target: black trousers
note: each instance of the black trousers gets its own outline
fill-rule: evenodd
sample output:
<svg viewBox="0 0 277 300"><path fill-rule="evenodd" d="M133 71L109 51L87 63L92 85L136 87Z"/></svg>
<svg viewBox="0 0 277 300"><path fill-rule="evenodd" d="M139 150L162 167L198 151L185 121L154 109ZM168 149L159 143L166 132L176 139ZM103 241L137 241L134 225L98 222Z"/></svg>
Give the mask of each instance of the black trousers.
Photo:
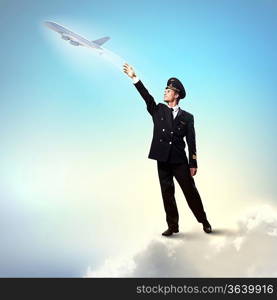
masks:
<svg viewBox="0 0 277 300"><path fill-rule="evenodd" d="M180 163L176 164L165 162L161 162L157 161L158 172L164 206L166 214L166 220L169 228L178 229L179 216L175 198L174 194L175 192L173 177L175 177L183 192L187 202L198 222L202 223L203 221L207 219L200 196L197 189L193 178L190 173L188 163Z"/></svg>

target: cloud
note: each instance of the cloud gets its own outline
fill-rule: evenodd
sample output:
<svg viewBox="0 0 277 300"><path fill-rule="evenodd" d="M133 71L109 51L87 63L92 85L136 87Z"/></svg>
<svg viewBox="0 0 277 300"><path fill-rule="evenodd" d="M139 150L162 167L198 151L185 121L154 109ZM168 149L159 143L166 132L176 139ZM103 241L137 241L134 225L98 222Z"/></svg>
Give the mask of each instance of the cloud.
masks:
<svg viewBox="0 0 277 300"><path fill-rule="evenodd" d="M277 251L277 213L275 208L266 205L253 208L242 215L237 222L237 229L233 231L229 230L214 230L214 233L209 235L199 232L181 233L172 237L168 238L159 237L151 240L143 249L131 256L125 257L110 258L99 268L94 270L89 266L85 277L277 277L277 262L274 255Z"/></svg>

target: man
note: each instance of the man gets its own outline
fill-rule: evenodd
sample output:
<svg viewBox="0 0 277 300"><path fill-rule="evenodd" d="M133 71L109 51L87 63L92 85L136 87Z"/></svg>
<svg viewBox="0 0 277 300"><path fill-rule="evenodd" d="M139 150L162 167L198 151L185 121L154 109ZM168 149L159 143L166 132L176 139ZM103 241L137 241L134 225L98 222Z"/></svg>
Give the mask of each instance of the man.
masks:
<svg viewBox="0 0 277 300"><path fill-rule="evenodd" d="M168 228L162 235L169 236L180 231L178 226L179 217L174 194L174 184L173 177L175 177L183 192L189 206L198 222L202 223L203 229L206 233L211 233L212 229L207 219L200 196L196 187L193 177L197 173L196 147L193 115L183 110L179 106L179 100L186 97L186 92L181 82L176 78L170 78L167 83L164 93L164 101L168 104L158 103L157 105L154 99L137 76L133 68L126 63L123 66L123 71L132 79L135 86L146 103L148 111L152 117L154 125L153 138L148 158L157 160L157 166L162 195ZM189 162L186 155L184 137L186 137L189 155Z"/></svg>

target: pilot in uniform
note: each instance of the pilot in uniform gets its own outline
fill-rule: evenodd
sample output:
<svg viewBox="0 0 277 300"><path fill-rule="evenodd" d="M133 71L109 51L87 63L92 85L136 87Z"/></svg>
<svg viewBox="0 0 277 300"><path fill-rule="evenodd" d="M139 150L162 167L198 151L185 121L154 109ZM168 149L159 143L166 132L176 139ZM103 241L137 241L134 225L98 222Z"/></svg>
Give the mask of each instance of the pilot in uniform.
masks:
<svg viewBox="0 0 277 300"><path fill-rule="evenodd" d="M133 79L133 83L145 102L154 124L152 141L148 158L157 160L157 166L161 190L168 227L166 231L162 233L165 237L173 234L179 232L179 227L178 223L179 219L178 211L174 194L175 191L173 177L175 177L183 192L189 206L198 222L202 223L203 229L207 234L213 231L207 219L199 193L197 189L193 178L190 172L190 168L197 168L196 144L195 139L194 119L193 115L180 108L178 104L171 108L168 104L159 103L157 104L146 88L133 71L134 76L130 76L127 72L127 67L131 68L127 63L124 67L124 72ZM170 78L167 83L166 89L171 89L179 94L179 99L185 98L186 92L181 82L176 78ZM185 136L188 148L189 159L187 159L185 149L186 145L184 138Z"/></svg>

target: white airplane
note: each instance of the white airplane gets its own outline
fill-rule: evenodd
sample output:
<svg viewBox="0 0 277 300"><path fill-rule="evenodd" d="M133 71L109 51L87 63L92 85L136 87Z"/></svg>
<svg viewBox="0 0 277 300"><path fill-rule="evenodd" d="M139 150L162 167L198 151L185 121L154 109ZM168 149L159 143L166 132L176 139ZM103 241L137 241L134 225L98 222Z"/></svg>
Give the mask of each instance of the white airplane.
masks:
<svg viewBox="0 0 277 300"><path fill-rule="evenodd" d="M100 51L101 54L104 49L100 46L102 45L110 39L110 37L105 37L92 41L90 41L83 37L77 34L58 24L54 22L47 21L43 23L49 28L61 34L61 38L70 42L71 45L78 46L83 46L96 49Z"/></svg>

